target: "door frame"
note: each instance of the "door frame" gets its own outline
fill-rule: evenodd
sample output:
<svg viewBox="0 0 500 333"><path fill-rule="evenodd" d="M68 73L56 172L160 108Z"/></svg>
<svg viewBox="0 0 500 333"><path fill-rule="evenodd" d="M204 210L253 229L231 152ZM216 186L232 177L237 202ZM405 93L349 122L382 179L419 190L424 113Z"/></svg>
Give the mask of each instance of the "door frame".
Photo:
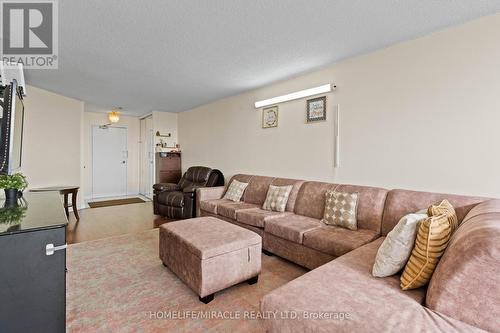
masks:
<svg viewBox="0 0 500 333"><path fill-rule="evenodd" d="M152 187L155 182L154 174L155 176L155 141L153 117L152 113L140 117L140 141L141 139L140 148L140 173L139 194L143 195L143 196L152 200L153 194ZM150 147L152 156L151 157L152 163L149 163L149 160L147 148L147 143L149 134L143 132L142 122L148 119L152 120L151 121L151 145ZM144 169L145 163L144 159L146 159L148 164L152 164L149 167L150 173L147 186L148 184L151 188L151 192L143 191L144 174L145 170ZM144 142L142 142L143 138L144 134Z"/></svg>
<svg viewBox="0 0 500 333"><path fill-rule="evenodd" d="M91 127L91 136L90 134L91 146L90 144L91 150L92 167L91 174L91 199L109 197L107 196L94 196L94 170L95 166L94 151L94 128L99 128L103 125L93 124ZM127 162L125 168L125 196L128 196L128 166L129 158L128 135L128 126L125 125L121 126L116 126L108 125L107 128L117 128L125 130L125 139L127 156L126 159Z"/></svg>

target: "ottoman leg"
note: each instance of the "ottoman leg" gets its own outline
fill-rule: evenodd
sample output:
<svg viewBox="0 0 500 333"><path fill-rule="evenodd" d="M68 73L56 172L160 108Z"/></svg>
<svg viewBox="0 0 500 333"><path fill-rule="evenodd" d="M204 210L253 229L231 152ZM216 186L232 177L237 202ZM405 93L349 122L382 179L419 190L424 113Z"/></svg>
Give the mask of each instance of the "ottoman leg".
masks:
<svg viewBox="0 0 500 333"><path fill-rule="evenodd" d="M262 249L262 253L263 253L268 256L273 256L274 254L266 250Z"/></svg>
<svg viewBox="0 0 500 333"><path fill-rule="evenodd" d="M214 294L209 294L211 295L208 295L204 297L199 297L199 300L205 304L207 304L211 302L214 298Z"/></svg>
<svg viewBox="0 0 500 333"><path fill-rule="evenodd" d="M256 276L251 278L247 280L247 283L250 285L256 284L258 281L259 276L258 275Z"/></svg>

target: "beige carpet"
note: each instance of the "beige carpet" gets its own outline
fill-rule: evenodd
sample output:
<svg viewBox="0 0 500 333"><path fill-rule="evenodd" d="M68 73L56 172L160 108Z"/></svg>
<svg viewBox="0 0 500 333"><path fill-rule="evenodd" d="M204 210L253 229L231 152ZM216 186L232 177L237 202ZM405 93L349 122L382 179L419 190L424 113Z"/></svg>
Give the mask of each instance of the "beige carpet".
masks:
<svg viewBox="0 0 500 333"><path fill-rule="evenodd" d="M158 257L158 229L137 234L114 237L70 245L67 252L67 332L260 332L264 331L259 319L229 319L229 314L233 318L252 314L258 311L260 298L269 292L305 273L303 268L276 257L262 256L262 272L256 285L250 285L243 283L216 294L214 301L206 305L198 301L198 297L172 273L164 267ZM211 312L212 319L196 319L174 318L193 314L206 315Z"/></svg>

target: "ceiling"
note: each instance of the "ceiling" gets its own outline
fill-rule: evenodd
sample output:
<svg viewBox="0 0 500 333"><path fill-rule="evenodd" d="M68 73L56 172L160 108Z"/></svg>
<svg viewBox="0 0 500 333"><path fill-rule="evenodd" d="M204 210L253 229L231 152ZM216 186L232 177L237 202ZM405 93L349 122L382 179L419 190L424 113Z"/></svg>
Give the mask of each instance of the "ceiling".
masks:
<svg viewBox="0 0 500 333"><path fill-rule="evenodd" d="M99 108L124 107L124 113L138 115L145 114L153 110L179 112L228 96L236 94L310 71L340 60L374 50L486 15L500 11L500 0L376 0L161 0L64 0L59 2L59 70L27 70L26 78L29 84L84 101Z"/></svg>

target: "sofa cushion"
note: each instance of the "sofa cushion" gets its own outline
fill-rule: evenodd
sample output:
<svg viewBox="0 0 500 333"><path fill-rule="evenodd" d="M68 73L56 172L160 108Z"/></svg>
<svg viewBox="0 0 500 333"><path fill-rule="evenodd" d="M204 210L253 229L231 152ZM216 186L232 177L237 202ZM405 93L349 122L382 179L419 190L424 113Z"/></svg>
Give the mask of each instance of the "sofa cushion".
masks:
<svg viewBox="0 0 500 333"><path fill-rule="evenodd" d="M296 214L318 219L320 219L323 217L325 202L325 197L327 191L335 189L337 185L329 183L317 182L309 181L302 184L297 196L294 213L295 212Z"/></svg>
<svg viewBox="0 0 500 333"><path fill-rule="evenodd" d="M281 212L269 211L261 209L249 209L247 210L241 210L236 212L236 219L238 222L250 225L257 227L264 228L265 222L275 218L287 216L293 214L289 212Z"/></svg>
<svg viewBox="0 0 500 333"><path fill-rule="evenodd" d="M236 220L219 215L214 214L203 211L201 211L201 217L214 217L220 220L226 221L227 222L247 229L252 231L256 233L260 236L263 237L264 232L263 228L260 228L245 224L236 221Z"/></svg>
<svg viewBox="0 0 500 333"><path fill-rule="evenodd" d="M468 212L476 205L481 202L491 200L487 198L444 194L403 190L392 190L388 193L385 205L382 226L382 235L387 235L404 215L423 209L426 209L431 205L442 200L447 199L454 207L459 223L460 223Z"/></svg>
<svg viewBox="0 0 500 333"><path fill-rule="evenodd" d="M279 256L280 257L286 259L311 270L335 259L332 256L304 246L301 244L287 240L269 233L265 232L263 239L263 248L268 251Z"/></svg>
<svg viewBox="0 0 500 333"><path fill-rule="evenodd" d="M259 208L259 206L254 204L251 204L243 202L234 202L228 201L230 202L223 202L218 204L217 207L217 214L231 219L236 220L236 212L240 210L252 209Z"/></svg>
<svg viewBox="0 0 500 333"><path fill-rule="evenodd" d="M294 210L296 199L300 188L304 181L300 180L284 178L279 178L259 176L243 174L236 174L231 178L230 182L235 179L241 182L246 182L250 184L245 191L242 199L244 202L256 204L261 206L264 203L268 189L270 184L277 186L285 186L292 185L293 187L288 200L286 211L293 212Z"/></svg>
<svg viewBox="0 0 500 333"><path fill-rule="evenodd" d="M269 186L272 183L273 177L261 176L252 176L249 181L249 185L245 193L243 201L260 206L264 203Z"/></svg>
<svg viewBox="0 0 500 333"><path fill-rule="evenodd" d="M335 226L321 226L321 227L311 231L306 232L303 239L303 245L336 257L340 256L374 240L379 237L375 231L366 229L359 229L355 231Z"/></svg>
<svg viewBox="0 0 500 333"><path fill-rule="evenodd" d="M425 288L405 292L399 289L399 277L376 278L371 275L371 270L377 250L383 240L381 238L309 272L264 296L261 302L261 312L266 313L293 313L297 315L297 319L287 319L279 315L263 321L267 332L433 332L474 332L479 330L466 324L431 311L421 305L425 297ZM316 319L305 317L309 314L331 314L334 318L328 319L324 317ZM343 320L336 318L335 314L347 314L348 318Z"/></svg>
<svg viewBox="0 0 500 333"><path fill-rule="evenodd" d="M158 196L158 203L169 206L176 207L183 207L184 205L184 196L183 192L180 192L174 191L172 192L161 192Z"/></svg>
<svg viewBox="0 0 500 333"><path fill-rule="evenodd" d="M303 240L303 236L306 232L322 227L320 220L304 216L293 214L273 219L266 221L265 226L265 231L278 237L300 244L302 244Z"/></svg>
<svg viewBox="0 0 500 333"><path fill-rule="evenodd" d="M428 217L424 221L420 222L414 247L401 277L401 288L405 290L417 288L428 284L435 269L449 242L452 232L452 228L448 220L448 216L442 213L441 215Z"/></svg>
<svg viewBox="0 0 500 333"><path fill-rule="evenodd" d="M214 200L206 200L200 201L199 206L200 204L200 210L202 210L213 214L217 214L217 208L219 204L224 203L229 203L232 201L225 199L216 199Z"/></svg>
<svg viewBox="0 0 500 333"><path fill-rule="evenodd" d="M358 228L363 229L369 229L380 233L382 218L386 196L388 191L385 189L365 186L347 185L342 184L338 186L334 184L318 182L304 182L301 187L297 196L295 207L295 213L301 215L321 219L323 216L325 204L325 193L329 190L335 189L339 191L359 194L358 200L357 221Z"/></svg>
<svg viewBox="0 0 500 333"><path fill-rule="evenodd" d="M431 279L426 298L426 304L431 309L488 331L499 331L498 316L500 312L500 276L499 272L500 262L500 200L492 200L480 204L471 210L453 236Z"/></svg>

